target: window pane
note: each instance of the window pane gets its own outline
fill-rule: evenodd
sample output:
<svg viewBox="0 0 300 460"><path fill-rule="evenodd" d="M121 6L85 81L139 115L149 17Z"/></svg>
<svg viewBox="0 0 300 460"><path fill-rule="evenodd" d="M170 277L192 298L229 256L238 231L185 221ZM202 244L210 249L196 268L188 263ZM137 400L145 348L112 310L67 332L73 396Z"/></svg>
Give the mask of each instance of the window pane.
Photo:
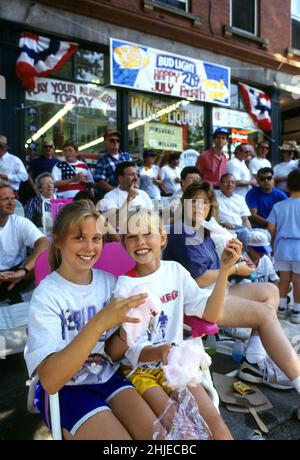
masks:
<svg viewBox="0 0 300 460"><path fill-rule="evenodd" d="M54 140L57 149L61 150L64 143L68 140L72 140L80 146L100 138L108 127L116 127L116 90L85 84L66 82L44 78L37 78L37 89L33 92L26 92L25 141L30 140L32 136L59 112L64 108L69 101L73 102L75 105L58 119L44 134L34 141L37 145L38 151L43 138ZM97 143L97 144L83 151L83 153L92 153L99 152L104 144Z"/></svg>
<svg viewBox="0 0 300 460"><path fill-rule="evenodd" d="M80 49L76 52L75 59L75 79L100 84L104 84L104 54L95 51Z"/></svg>
<svg viewBox="0 0 300 460"><path fill-rule="evenodd" d="M204 112L203 107L199 104L182 101L172 98L160 97L139 93L132 93L129 93L129 150L135 159L142 158L142 153L144 148L150 148L160 153L174 151L180 152L188 148L192 148L202 152L204 143L203 123L204 125Z"/></svg>
<svg viewBox="0 0 300 460"><path fill-rule="evenodd" d="M300 18L300 0L292 0L291 5L291 10L292 16L296 16Z"/></svg>
<svg viewBox="0 0 300 460"><path fill-rule="evenodd" d="M255 0L247 0L247 2L244 0L232 0L232 26L250 33L255 34Z"/></svg>
<svg viewBox="0 0 300 460"><path fill-rule="evenodd" d="M292 20L292 47L296 49L300 49L300 21L293 19Z"/></svg>
<svg viewBox="0 0 300 460"><path fill-rule="evenodd" d="M185 11L188 11L188 0L153 0L157 3L158 3L175 8Z"/></svg>

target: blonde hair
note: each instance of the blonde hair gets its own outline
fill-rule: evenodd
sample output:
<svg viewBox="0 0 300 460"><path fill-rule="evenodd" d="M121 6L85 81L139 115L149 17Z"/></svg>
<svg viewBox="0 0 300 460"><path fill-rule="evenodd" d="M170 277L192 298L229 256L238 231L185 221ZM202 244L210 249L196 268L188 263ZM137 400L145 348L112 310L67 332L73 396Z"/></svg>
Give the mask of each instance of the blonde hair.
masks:
<svg viewBox="0 0 300 460"><path fill-rule="evenodd" d="M57 215L53 226L52 235L52 242L49 250L49 254L48 258L50 266L53 271L57 269L61 265L62 259L60 249L55 245L58 243L63 241L71 230L77 227L80 227L88 217L94 217L97 221L100 217L100 213L96 211L94 204L89 200L81 200L77 201L74 201L64 206Z"/></svg>
<svg viewBox="0 0 300 460"><path fill-rule="evenodd" d="M127 233L123 233L121 236L121 240L124 246L125 235L129 233L133 233L133 231L144 233L163 233L164 230L162 220L158 213L152 210L143 208L140 208L135 210L128 213L127 220Z"/></svg>

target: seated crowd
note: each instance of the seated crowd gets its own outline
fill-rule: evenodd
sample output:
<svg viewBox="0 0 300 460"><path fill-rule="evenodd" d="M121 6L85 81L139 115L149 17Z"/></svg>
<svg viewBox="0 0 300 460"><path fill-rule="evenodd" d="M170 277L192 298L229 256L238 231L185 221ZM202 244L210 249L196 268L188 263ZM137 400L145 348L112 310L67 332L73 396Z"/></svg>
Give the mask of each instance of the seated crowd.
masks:
<svg viewBox="0 0 300 460"><path fill-rule="evenodd" d="M165 377L163 368L173 347L182 343L184 315L196 316L210 323L215 323L229 333L240 328L251 328L245 355L238 372L240 379L255 383L262 383L279 390L295 389L300 395L300 361L282 328L279 319L287 319L296 324L300 323L300 173L297 162L273 170L266 157L268 142L261 142L257 148L257 156L253 156L253 147L243 143L235 148L235 159L225 162L222 150L229 137L224 127L214 132L214 147L198 157L197 165L179 168L180 153L170 154L167 166L155 165L155 152L144 150L142 167L137 168L127 152L119 152L120 133L109 129L104 135L106 153L98 162L94 176L79 155L77 146L71 142L65 144L63 151L66 160L54 161L49 152L55 144L45 141L43 151L44 159L29 167L29 176L37 194L25 203L25 217L14 214L16 204L14 188L5 180L0 185L0 299L12 304L22 302L22 292L32 284L35 260L47 248L52 273L34 290L31 301L25 358L30 376L38 373L39 383L36 392L37 406L47 421L49 414L45 411L47 395L59 392L62 431L65 439L152 439L153 425L168 403L172 390L163 384ZM105 228L107 242L118 238L135 264L134 268L117 280L110 274L93 268L102 251ZM189 389L213 439L232 439L230 432L200 383ZM125 324L141 322L129 314L131 309L144 304L148 294L164 300L160 310L151 316L146 328L134 344L130 342ZM58 214L53 224L51 240L41 232L43 213L50 212L51 200L58 197L73 199ZM222 167L218 178L212 173L217 154ZM288 146L283 144L284 163L291 163ZM156 203L163 200L169 204L166 214ZM288 294L293 289L293 307L288 310ZM50 171L38 169L47 164Z"/></svg>

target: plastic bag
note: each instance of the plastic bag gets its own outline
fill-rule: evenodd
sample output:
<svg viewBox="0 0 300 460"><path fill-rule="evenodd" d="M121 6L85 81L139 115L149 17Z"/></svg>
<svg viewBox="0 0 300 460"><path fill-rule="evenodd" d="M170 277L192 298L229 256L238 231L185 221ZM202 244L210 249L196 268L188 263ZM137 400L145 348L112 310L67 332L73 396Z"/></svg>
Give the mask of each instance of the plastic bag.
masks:
<svg viewBox="0 0 300 460"><path fill-rule="evenodd" d="M199 412L197 403L189 390L186 387L185 389L177 390L173 392L164 411L158 419L153 425L153 440L212 440L213 438L212 434L208 426Z"/></svg>
<svg viewBox="0 0 300 460"><path fill-rule="evenodd" d="M135 286L131 289L127 289L126 292L120 292L116 294L116 296L127 297L138 294L143 293L147 293L148 297L146 298L144 303L138 307L130 309L127 314L129 316L141 319L139 323L132 323L126 322L122 323L122 326L126 332L127 336L126 340L129 347L130 348L134 347L137 339L144 334L147 330L152 317L156 315L161 309L161 304L160 300L151 290L147 284L142 284L142 283Z"/></svg>
<svg viewBox="0 0 300 460"><path fill-rule="evenodd" d="M201 339L191 339L182 342L179 346L171 348L171 349L168 355L168 364L162 367L166 380L166 385L174 390L179 390L184 388L187 386L195 386L203 381L203 372L207 370L211 363L211 358L205 351Z"/></svg>
<svg viewBox="0 0 300 460"><path fill-rule="evenodd" d="M237 237L236 233L227 229L223 227L212 217L209 221L205 221L205 219L202 223L203 227L210 231L211 237L215 243L216 251L219 257L220 257L225 247L230 240Z"/></svg>

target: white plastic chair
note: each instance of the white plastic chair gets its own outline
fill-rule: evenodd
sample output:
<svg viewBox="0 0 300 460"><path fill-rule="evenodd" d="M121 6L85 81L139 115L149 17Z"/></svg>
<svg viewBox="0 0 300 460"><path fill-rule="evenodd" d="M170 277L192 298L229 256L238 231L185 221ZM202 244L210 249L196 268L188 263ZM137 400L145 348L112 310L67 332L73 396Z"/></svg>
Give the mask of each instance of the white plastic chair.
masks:
<svg viewBox="0 0 300 460"><path fill-rule="evenodd" d="M24 208L21 202L17 200L16 201L16 205L14 213L15 214L20 216L23 217L25 216L24 209Z"/></svg>
<svg viewBox="0 0 300 460"><path fill-rule="evenodd" d="M52 227L53 227L53 223L51 211L51 204L50 200L43 200L42 203L42 231L45 236L48 237L51 235Z"/></svg>

